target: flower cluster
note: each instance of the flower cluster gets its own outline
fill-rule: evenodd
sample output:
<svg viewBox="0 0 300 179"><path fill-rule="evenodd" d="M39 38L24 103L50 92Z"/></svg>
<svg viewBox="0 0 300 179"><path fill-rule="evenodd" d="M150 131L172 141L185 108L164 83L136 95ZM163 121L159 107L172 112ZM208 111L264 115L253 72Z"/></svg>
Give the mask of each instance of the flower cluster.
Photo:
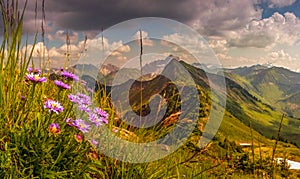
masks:
<svg viewBox="0 0 300 179"><path fill-rule="evenodd" d="M68 98L81 112L79 118L75 119L70 118L66 119L66 123L70 126L75 127L81 133L73 135L77 142L81 142L84 140L83 135L84 133L88 133L93 126L98 127L104 124L108 124L108 113L102 109L98 107L92 107L91 97L90 96L93 92L93 90L87 87L86 88L87 92L85 95L84 93L70 94L69 93ZM70 82L74 81L78 82L82 84L82 86L87 86L85 81L80 81L76 75L72 73L62 69L60 73L60 77L53 81L54 84L61 89L70 90L72 85ZM26 82L30 81L33 83L40 83L48 81L45 77L42 77L42 71L36 68L31 68L31 67L27 69L27 73L25 77ZM48 113L54 113L58 114L64 111L63 105L59 102L49 98L45 97L44 108L50 112ZM55 135L60 133L61 129L58 123L51 123L48 127L48 132ZM91 139L90 142L96 148L98 144L97 140ZM22 95L22 99L26 100Z"/></svg>
<svg viewBox="0 0 300 179"><path fill-rule="evenodd" d="M106 111L103 110L97 107L96 107L93 112L94 113L90 113L89 115L90 117L90 121L94 123L97 126L102 125L102 123L108 124L108 119L107 121L108 115L106 112Z"/></svg>
<svg viewBox="0 0 300 179"><path fill-rule="evenodd" d="M81 93L77 93L76 95L70 94L68 96L69 100L74 103L78 105L78 109L87 113L89 113L91 110L89 106L91 103L91 99L90 97L86 95Z"/></svg>
<svg viewBox="0 0 300 179"><path fill-rule="evenodd" d="M97 107L93 109L91 106L91 99L89 96L82 93L81 93L74 94L69 94L68 97L70 101L77 105L77 108L85 114L88 118L89 119L88 122L85 121L81 119L72 120L70 118L66 120L67 124L71 125L69 126L74 126L78 128L78 130L82 131L84 133L88 132L89 128L90 128L90 124L92 124L98 127L104 124L108 124L108 115L105 111L98 107Z"/></svg>

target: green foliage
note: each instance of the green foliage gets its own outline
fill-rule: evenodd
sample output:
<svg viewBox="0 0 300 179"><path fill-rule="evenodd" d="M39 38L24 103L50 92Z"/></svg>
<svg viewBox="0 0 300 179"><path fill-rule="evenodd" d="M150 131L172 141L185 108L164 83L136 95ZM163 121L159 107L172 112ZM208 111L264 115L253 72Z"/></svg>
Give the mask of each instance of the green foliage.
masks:
<svg viewBox="0 0 300 179"><path fill-rule="evenodd" d="M49 80L45 83L36 83L29 80L25 81L25 76L31 60L31 55L27 56L25 54L32 54L33 51L23 54L20 52L22 41L22 31L23 13L19 17L18 10L18 1L12 1L9 7L1 0L2 14L5 32L4 37L0 51L1 62L0 63L0 103L1 107L0 114L1 118L0 123L0 178L7 178L81 178L90 174L96 174L100 176L102 170L92 170L92 168L99 168L103 166L93 161L89 154L93 149L92 145L85 140L79 144L74 138L74 135L80 132L76 129L71 127L66 124L65 119L72 116L71 111L72 107L66 96L67 92L60 89ZM51 98L60 102L65 108L64 112L59 114L52 113L44 108L44 103L47 98ZM49 130L49 125L54 122L60 125L60 133L56 134L52 134ZM6 8L12 8L15 11L6 11ZM72 86L72 82L67 82ZM41 75L45 75L43 71Z"/></svg>

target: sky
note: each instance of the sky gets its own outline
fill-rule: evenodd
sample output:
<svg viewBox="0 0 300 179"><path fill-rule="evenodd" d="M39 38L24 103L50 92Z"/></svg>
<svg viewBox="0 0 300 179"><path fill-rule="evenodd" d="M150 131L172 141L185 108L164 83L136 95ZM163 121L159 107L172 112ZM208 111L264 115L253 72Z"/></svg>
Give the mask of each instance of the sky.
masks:
<svg viewBox="0 0 300 179"><path fill-rule="evenodd" d="M133 41L138 34L138 29L142 29L145 44L148 49L166 55L177 52L178 47L171 47L170 43L163 42L171 39L179 44L188 43L194 44L191 54L201 50L204 44L211 48L223 67L232 68L257 64L266 64L270 63L276 66L282 66L295 71L300 71L300 0L209 0L127 0L45 0L44 4L45 14L45 42L37 42L34 55L37 59L44 48L53 65L59 66L66 58L66 34L68 34L70 42L69 48L70 54L69 58L75 61L84 56L85 51L91 51L87 44L100 43L96 40L103 30L104 37L102 42L108 50L104 53L120 62L138 55L137 50L138 46L134 42L130 43L122 35L126 34ZM174 29L165 31L155 28L157 24L147 24L147 19L142 25L123 24L122 29L125 33L113 31L116 25L125 21L142 17L161 17L180 22L188 26L200 34L204 39L183 36ZM42 9L42 1L29 0L25 14L24 27L24 34L31 36L37 32L41 32L41 23L43 18ZM116 35L109 38L104 35L106 31ZM159 35L160 41L151 39ZM21 4L25 0L20 0ZM37 8L37 16L35 13ZM108 49L115 49L114 51Z"/></svg>

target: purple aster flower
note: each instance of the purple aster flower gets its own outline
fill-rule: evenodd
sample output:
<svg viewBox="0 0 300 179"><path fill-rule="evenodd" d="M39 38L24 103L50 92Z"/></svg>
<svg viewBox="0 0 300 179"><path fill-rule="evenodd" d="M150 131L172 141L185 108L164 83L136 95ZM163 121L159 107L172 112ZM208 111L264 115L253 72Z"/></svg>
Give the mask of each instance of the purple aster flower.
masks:
<svg viewBox="0 0 300 179"><path fill-rule="evenodd" d="M39 83L46 82L46 78L45 77L41 77L37 74L36 74L30 73L32 74L27 74L25 77L26 79L36 83Z"/></svg>
<svg viewBox="0 0 300 179"><path fill-rule="evenodd" d="M91 110L88 105L84 104L79 104L78 107L78 109L87 113L91 112Z"/></svg>
<svg viewBox="0 0 300 179"><path fill-rule="evenodd" d="M55 85L56 85L61 88L66 89L70 89L71 87L67 84L63 83L62 81L56 80L54 81Z"/></svg>
<svg viewBox="0 0 300 179"><path fill-rule="evenodd" d="M98 127L98 126L102 125L103 121L101 118L101 116L100 118L97 114L93 113L90 113L89 116L90 121L96 126Z"/></svg>
<svg viewBox="0 0 300 179"><path fill-rule="evenodd" d="M91 103L91 98L88 96L82 93L77 93L77 95L79 99L79 104L90 105Z"/></svg>
<svg viewBox="0 0 300 179"><path fill-rule="evenodd" d="M94 114L95 113L104 118L108 118L108 113L100 108L98 107L97 106L94 110Z"/></svg>
<svg viewBox="0 0 300 179"><path fill-rule="evenodd" d="M63 71L62 73L61 71L61 76L65 77L66 79L70 79L74 81L79 81L79 79L76 75L72 73L67 71Z"/></svg>
<svg viewBox="0 0 300 179"><path fill-rule="evenodd" d="M83 132L84 133L88 132L88 131L90 127L90 125L83 120L81 119L77 119L75 120L74 121L74 126L78 128L77 129Z"/></svg>
<svg viewBox="0 0 300 179"><path fill-rule="evenodd" d="M41 74L41 70L37 69L39 68L34 68L34 69L31 67L30 66L27 70L28 73L38 74L37 75Z"/></svg>
<svg viewBox="0 0 300 179"><path fill-rule="evenodd" d="M69 94L68 97L70 101L74 103L78 103L79 101L79 97L77 95Z"/></svg>
<svg viewBox="0 0 300 179"><path fill-rule="evenodd" d="M77 93L76 95L70 94L68 96L69 100L74 103L81 105L83 105L87 106L91 104L90 97L86 95L81 93Z"/></svg>
<svg viewBox="0 0 300 179"><path fill-rule="evenodd" d="M49 125L49 131L53 134L58 134L60 132L60 128L59 124L55 123L53 123Z"/></svg>
<svg viewBox="0 0 300 179"><path fill-rule="evenodd" d="M54 101L50 99L49 99L45 102L44 107L44 108L49 109L49 112L55 112L57 114L63 111L64 108L63 107L59 102Z"/></svg>

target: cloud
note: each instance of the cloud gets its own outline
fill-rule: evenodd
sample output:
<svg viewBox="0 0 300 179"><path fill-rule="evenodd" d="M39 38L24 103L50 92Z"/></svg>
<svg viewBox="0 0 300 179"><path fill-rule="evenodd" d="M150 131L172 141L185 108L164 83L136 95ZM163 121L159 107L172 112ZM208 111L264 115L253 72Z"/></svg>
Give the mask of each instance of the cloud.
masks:
<svg viewBox="0 0 300 179"><path fill-rule="evenodd" d="M143 37L142 43L143 41L143 46L153 46L154 44L154 43L148 36L148 32L144 31L141 31L142 39ZM140 39L140 33L139 31L135 33L132 38L134 40Z"/></svg>
<svg viewBox="0 0 300 179"><path fill-rule="evenodd" d="M46 20L47 30L52 32L54 26L58 29L68 29L74 31L83 31L88 33L98 31L129 19L144 17L160 17L169 18L193 26L198 29L200 33L206 36L210 36L221 35L240 28L253 19L259 19L263 11L256 6L258 0L243 0L239 1L231 0L224 1L220 0L213 1L199 0L154 0L150 1L130 0L112 0L108 1L102 0L87 0L83 1L73 0L50 0L45 2ZM26 30L30 32L36 32L36 29L40 29L40 23L42 19L41 4L42 1L38 1L37 5L38 15L35 14L35 1L29 1L25 19ZM34 20L37 16L37 21Z"/></svg>
<svg viewBox="0 0 300 179"><path fill-rule="evenodd" d="M27 52L26 56L27 55L28 57L33 49L32 57L35 58L40 58L44 56L48 56L48 51L46 45L42 42L37 42L35 45L35 46L29 44L29 45L23 47L21 51L22 51L23 55L24 54Z"/></svg>
<svg viewBox="0 0 300 179"><path fill-rule="evenodd" d="M194 26L202 35L207 36L223 36L231 33L245 26L249 22L254 19L260 19L262 13L262 9L257 8L254 4L258 3L254 0L243 0L239 1L231 0L224 1L219 0L215 1L199 1L198 10L198 15L194 22Z"/></svg>
<svg viewBox="0 0 300 179"><path fill-rule="evenodd" d="M208 41L209 45L214 51L216 53L227 53L228 51L228 47L227 42L228 44L227 40L223 39L212 39Z"/></svg>
<svg viewBox="0 0 300 179"><path fill-rule="evenodd" d="M197 0L163 0L165 1L157 0L148 1L132 0L109 0L111 1L103 0L87 0L83 1L73 0L49 0L51 1L45 1L46 20L53 23L53 24L61 29L67 29L83 31L87 31L96 30L100 31L102 28L106 28L129 19L141 17L162 17L174 19L185 23L197 15ZM35 17L35 1L29 1L27 10L26 11L26 23L34 21ZM42 18L41 8L42 10L41 1L38 1L37 6L38 13L37 18L40 19ZM22 4L26 0L20 0Z"/></svg>
<svg viewBox="0 0 300 179"><path fill-rule="evenodd" d="M131 49L129 45L124 45L122 41L114 42L110 42L105 38L103 39L104 49L102 46L102 38L88 39L86 41L82 40L75 44L64 44L57 47L48 47L42 42L37 42L34 47L32 58L38 64L39 60L43 59L50 60L52 67L61 67L64 63L67 58L69 61L69 65L76 64L79 60L83 63L91 63L97 65L101 64L105 57L109 57L109 60L115 59L121 61L127 60L126 54L130 53ZM28 57L34 45L30 45L22 48L22 53L25 54L27 48L27 55Z"/></svg>
<svg viewBox="0 0 300 179"><path fill-rule="evenodd" d="M269 8L280 7L278 8L287 6L291 5L297 1L295 0L268 0L267 2L269 5L268 4Z"/></svg>
<svg viewBox="0 0 300 179"><path fill-rule="evenodd" d="M94 38L101 30L116 24L120 22L134 18L152 16L170 18L192 26L208 41L209 46L198 39L174 33L163 37L163 40L169 40L184 47L187 46L191 53L201 53L205 55L205 48L212 48L218 56L228 64L244 64L257 63L257 60L265 61L269 60L278 55L277 61L283 61L284 59L294 59L286 52L290 52L289 50L283 51L285 53L278 52L278 45L282 46L291 47L300 42L300 21L293 13L289 12L282 14L276 12L270 17L262 19L262 13L261 4L264 3L270 7L282 7L292 5L296 0L242 0L238 1L234 0L216 0L212 1L200 0L154 0L150 1L130 0L113 0L109 1L99 0L88 0L84 1L74 0L49 0L45 2L46 18L45 26L47 37L50 40L66 42L66 32L69 32L71 43L72 44L70 58L78 60L81 55L86 55L88 60L94 59L98 62L104 58L99 56L99 50L104 51L104 55L110 55L118 60L124 60L125 54L130 54L131 50L131 46L124 45L122 41L110 42L105 38L102 46L101 40ZM24 32L34 33L41 30L42 15L41 8L41 1L29 1L24 21ZM260 48L265 54L260 58L247 58L242 56L249 56L245 50L241 52L241 56L235 57L230 56L231 49L246 49L250 47L252 49ZM51 59L65 59L66 46L56 45L61 43L56 43L46 49ZM149 39L147 31L142 33L144 38L143 45L148 46L155 47L156 43L153 39ZM85 45L82 32L93 38L87 40ZM182 49L173 45L172 50L177 52L182 51ZM39 13L35 14L35 2ZM37 57L40 49L33 53ZM171 46L171 43L165 43L164 46ZM21 5L25 0L20 0ZM139 35L138 32L134 35Z"/></svg>
<svg viewBox="0 0 300 179"><path fill-rule="evenodd" d="M188 35L184 35L179 33L176 33L172 34L163 36L162 41L161 43L167 45L165 44L172 45L169 43L173 43L174 49L177 49L175 48L176 46L182 48L189 50L189 53L199 53L205 51L207 51L209 47L207 43L203 39ZM163 41L167 41L167 43L165 42Z"/></svg>
<svg viewBox="0 0 300 179"><path fill-rule="evenodd" d="M189 63L208 63L212 64L219 65L219 61L215 58L215 54L213 53L212 48L206 40L200 37L194 36L194 34L185 34L176 33L168 35L163 36L163 37L160 43L162 46L162 48L166 48L166 52L167 52L172 55L180 57L180 59L187 61ZM217 47L217 45L214 46Z"/></svg>
<svg viewBox="0 0 300 179"><path fill-rule="evenodd" d="M233 35L229 37L228 45L232 47L247 47L266 48L274 46L275 44L279 44L294 45L297 39L299 39L300 33L299 35L300 27L300 20L292 13L287 12L283 15L276 12L271 17L264 19L258 20L254 20L249 23L242 29L238 31Z"/></svg>
<svg viewBox="0 0 300 179"><path fill-rule="evenodd" d="M256 58L247 57L241 56L234 57L230 55L221 53L217 54L218 59L219 59L224 67L229 68L235 68L241 66L249 66L257 64L261 64L262 65L271 63L272 64L276 66L281 66L294 70L300 69L300 61L284 50L282 49L276 51L272 51L260 57Z"/></svg>
<svg viewBox="0 0 300 179"><path fill-rule="evenodd" d="M282 49L281 50L270 52L267 56L268 59L269 57L270 62L275 63L281 63L286 64L291 62L296 61L296 58L293 57Z"/></svg>
<svg viewBox="0 0 300 179"><path fill-rule="evenodd" d="M221 53L216 54L217 57L220 61L223 67L228 68L235 68L241 66L247 66L255 64L257 64L257 59L249 58L241 56L235 57L233 57L229 55Z"/></svg>
<svg viewBox="0 0 300 179"><path fill-rule="evenodd" d="M78 42L79 34L77 32L64 30L60 30L56 31L52 36L52 34L48 34L47 37L50 41L57 40L61 40L59 41L66 42L67 40L67 36L69 39L71 44L74 44Z"/></svg>

